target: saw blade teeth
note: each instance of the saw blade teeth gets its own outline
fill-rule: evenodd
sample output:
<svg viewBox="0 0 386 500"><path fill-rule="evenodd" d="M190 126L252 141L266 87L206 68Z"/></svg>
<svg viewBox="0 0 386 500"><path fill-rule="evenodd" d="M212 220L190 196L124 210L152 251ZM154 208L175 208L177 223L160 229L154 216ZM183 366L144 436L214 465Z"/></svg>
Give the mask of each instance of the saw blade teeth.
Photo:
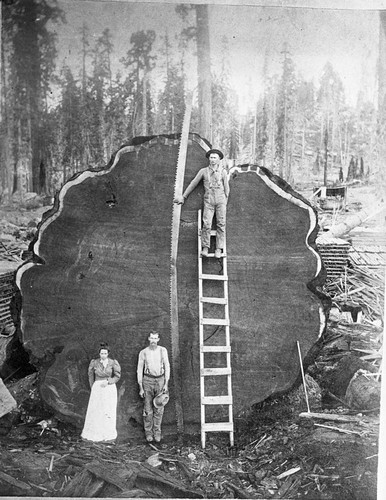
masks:
<svg viewBox="0 0 386 500"><path fill-rule="evenodd" d="M182 194L188 145L190 121L192 106L192 94L188 94L186 102L186 106L180 140L175 178L172 216L170 262L170 328L171 356L175 393L175 407L177 426L177 432L183 432L182 384L179 364L180 360L179 351L178 303L177 286L177 259L181 206L182 205L174 203L174 199L178 196Z"/></svg>

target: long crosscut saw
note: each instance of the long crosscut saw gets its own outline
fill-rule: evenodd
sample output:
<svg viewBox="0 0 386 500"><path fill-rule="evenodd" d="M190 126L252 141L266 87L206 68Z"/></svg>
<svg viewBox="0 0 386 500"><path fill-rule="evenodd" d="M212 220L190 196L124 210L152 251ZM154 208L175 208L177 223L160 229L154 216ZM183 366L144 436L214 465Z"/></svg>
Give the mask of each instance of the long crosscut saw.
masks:
<svg viewBox="0 0 386 500"><path fill-rule="evenodd" d="M172 359L172 365L173 383L175 391L175 405L177 429L177 433L183 433L184 429L182 398L182 385L180 359L179 336L178 307L177 278L177 263L178 245L180 224L181 208L181 204L173 203L173 209L171 233L170 284L170 323ZM188 92L186 98L186 104L180 141L176 172L174 192L174 198L178 197L182 195L188 146L190 122L193 99L193 92Z"/></svg>

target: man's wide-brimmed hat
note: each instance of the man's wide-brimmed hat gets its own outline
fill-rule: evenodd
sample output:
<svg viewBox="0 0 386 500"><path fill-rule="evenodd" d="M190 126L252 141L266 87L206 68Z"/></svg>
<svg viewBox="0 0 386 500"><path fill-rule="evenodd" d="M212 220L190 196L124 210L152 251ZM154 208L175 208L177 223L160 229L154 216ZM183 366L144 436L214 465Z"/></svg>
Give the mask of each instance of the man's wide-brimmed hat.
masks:
<svg viewBox="0 0 386 500"><path fill-rule="evenodd" d="M223 160L224 155L223 154L220 150L216 149L212 149L208 151L207 150L206 157L207 158L209 158L210 154L218 154L221 160L222 158Z"/></svg>
<svg viewBox="0 0 386 500"><path fill-rule="evenodd" d="M156 408L160 408L164 406L168 403L169 399L169 395L168 392L162 392L156 396L153 400L153 404Z"/></svg>

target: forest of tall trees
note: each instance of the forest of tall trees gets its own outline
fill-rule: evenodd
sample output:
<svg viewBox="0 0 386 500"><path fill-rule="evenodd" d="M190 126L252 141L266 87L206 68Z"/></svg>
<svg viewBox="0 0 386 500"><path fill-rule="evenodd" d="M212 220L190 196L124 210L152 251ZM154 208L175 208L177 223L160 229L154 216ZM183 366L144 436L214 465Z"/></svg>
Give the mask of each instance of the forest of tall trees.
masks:
<svg viewBox="0 0 386 500"><path fill-rule="evenodd" d="M50 27L66 21L64 13L53 0L15 0L2 3L0 131L0 182L2 203L28 191L51 195L76 172L89 168L102 168L121 145L136 136L181 132L186 90L191 87L186 70L186 53L196 53L199 91L192 119L191 131L198 133L223 150L227 157L241 163L250 162L265 166L291 183L311 179L312 175L321 175L325 183L336 179L327 178L326 172L342 167L345 178L371 175L376 153L377 112L374 104L364 99L365 92L360 93L355 108L347 104L341 79L331 63L327 62L317 83L305 80L297 69L289 43L277 48L282 62L281 71L276 74L268 74L269 59L267 53L263 72L264 90L256 102L251 101L247 112L241 113L236 89L232 88L229 65L229 42L226 37L222 40L221 63L218 73L211 70L207 6L176 6L181 23L181 33L176 40L165 31L141 30L133 33L125 57L121 58L118 71L113 72L114 46L112 32L106 27L98 37L91 36L86 20L77 36L81 41L79 49L79 72L68 65L57 66L57 39ZM155 50L156 41L162 50Z"/></svg>

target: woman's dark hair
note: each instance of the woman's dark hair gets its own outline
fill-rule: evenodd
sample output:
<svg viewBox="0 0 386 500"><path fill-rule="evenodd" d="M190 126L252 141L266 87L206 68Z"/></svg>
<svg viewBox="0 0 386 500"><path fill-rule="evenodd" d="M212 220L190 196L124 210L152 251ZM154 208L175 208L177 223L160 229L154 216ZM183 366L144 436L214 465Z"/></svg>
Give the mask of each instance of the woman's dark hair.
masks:
<svg viewBox="0 0 386 500"><path fill-rule="evenodd" d="M98 352L99 354L102 349L109 351L108 352L109 354L110 350L108 344L105 342L101 342L99 348Z"/></svg>

